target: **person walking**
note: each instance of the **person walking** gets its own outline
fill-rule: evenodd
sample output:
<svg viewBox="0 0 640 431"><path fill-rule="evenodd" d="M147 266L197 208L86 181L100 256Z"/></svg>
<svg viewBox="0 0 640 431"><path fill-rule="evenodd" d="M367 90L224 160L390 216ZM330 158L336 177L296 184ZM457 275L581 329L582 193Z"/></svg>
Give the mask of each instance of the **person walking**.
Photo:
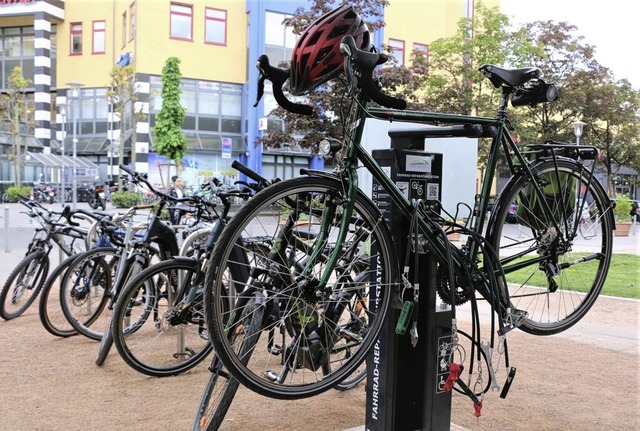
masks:
<svg viewBox="0 0 640 431"><path fill-rule="evenodd" d="M181 179L177 174L171 177L172 185L170 190L169 195L176 198L181 198L185 196L185 192L182 183ZM169 210L171 222L174 226L175 225L179 224L180 218L180 211L174 207Z"/></svg>

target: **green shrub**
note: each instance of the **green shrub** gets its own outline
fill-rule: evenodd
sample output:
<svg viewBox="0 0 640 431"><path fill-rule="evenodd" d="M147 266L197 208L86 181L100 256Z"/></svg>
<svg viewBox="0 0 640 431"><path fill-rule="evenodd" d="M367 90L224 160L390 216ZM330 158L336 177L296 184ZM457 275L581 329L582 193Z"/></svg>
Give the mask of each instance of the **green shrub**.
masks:
<svg viewBox="0 0 640 431"><path fill-rule="evenodd" d="M138 194L130 192L123 191L121 192L115 192L111 194L111 198L113 205L119 208L128 208L142 203L142 197Z"/></svg>
<svg viewBox="0 0 640 431"><path fill-rule="evenodd" d="M31 191L31 187L27 186L23 186L19 188L19 187L14 186L7 188L6 193L8 202L17 202L19 199L19 195L29 197Z"/></svg>
<svg viewBox="0 0 640 431"><path fill-rule="evenodd" d="M627 196L623 195L619 195L616 201L616 205L614 211L615 216L617 221L630 221L631 219L630 213L632 206L631 202Z"/></svg>

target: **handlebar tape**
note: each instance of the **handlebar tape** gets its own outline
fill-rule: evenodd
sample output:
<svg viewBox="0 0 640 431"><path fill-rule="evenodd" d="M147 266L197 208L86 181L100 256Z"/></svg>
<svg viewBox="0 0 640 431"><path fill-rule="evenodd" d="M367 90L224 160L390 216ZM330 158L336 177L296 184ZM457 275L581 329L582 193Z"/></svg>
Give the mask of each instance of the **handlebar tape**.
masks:
<svg viewBox="0 0 640 431"><path fill-rule="evenodd" d="M267 56L263 54L259 58L256 65L263 75L259 84L259 99L262 94L263 78L269 79L273 84L273 91L274 97L280 106L290 112L303 115L311 115L313 112L313 107L309 105L294 103L287 99L282 90L285 81L289 78L290 70L289 68L283 69L272 66L270 64Z"/></svg>
<svg viewBox="0 0 640 431"><path fill-rule="evenodd" d="M385 63L388 59L387 55L361 50L356 46L355 39L351 36L345 36L341 42L340 48L343 55L349 57L361 72L360 84L364 94L370 97L372 101L389 108L402 110L406 108L407 104L405 100L393 97L386 94L381 91L376 84L373 78L373 71L376 66Z"/></svg>

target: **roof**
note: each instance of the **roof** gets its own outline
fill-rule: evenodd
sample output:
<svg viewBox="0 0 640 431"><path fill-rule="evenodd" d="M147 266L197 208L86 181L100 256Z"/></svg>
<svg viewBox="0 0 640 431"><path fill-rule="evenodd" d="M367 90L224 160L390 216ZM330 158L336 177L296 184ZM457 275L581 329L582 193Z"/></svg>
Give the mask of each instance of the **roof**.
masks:
<svg viewBox="0 0 640 431"><path fill-rule="evenodd" d="M61 155L27 152L25 158L25 164L34 165L39 165L47 167L59 167L63 166L72 168L74 165L74 161L73 157L67 156L62 157ZM98 169L97 165L86 158L82 157L76 157L76 167L79 169Z"/></svg>

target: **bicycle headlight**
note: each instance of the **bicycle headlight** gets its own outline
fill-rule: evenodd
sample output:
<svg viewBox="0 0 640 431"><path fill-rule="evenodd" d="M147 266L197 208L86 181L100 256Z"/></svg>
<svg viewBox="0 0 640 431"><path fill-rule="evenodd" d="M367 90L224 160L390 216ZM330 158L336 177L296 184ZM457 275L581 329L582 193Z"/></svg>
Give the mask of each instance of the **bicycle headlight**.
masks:
<svg viewBox="0 0 640 431"><path fill-rule="evenodd" d="M333 138L324 138L318 143L318 148L319 152L322 156L327 157L341 149L342 145L339 141Z"/></svg>

